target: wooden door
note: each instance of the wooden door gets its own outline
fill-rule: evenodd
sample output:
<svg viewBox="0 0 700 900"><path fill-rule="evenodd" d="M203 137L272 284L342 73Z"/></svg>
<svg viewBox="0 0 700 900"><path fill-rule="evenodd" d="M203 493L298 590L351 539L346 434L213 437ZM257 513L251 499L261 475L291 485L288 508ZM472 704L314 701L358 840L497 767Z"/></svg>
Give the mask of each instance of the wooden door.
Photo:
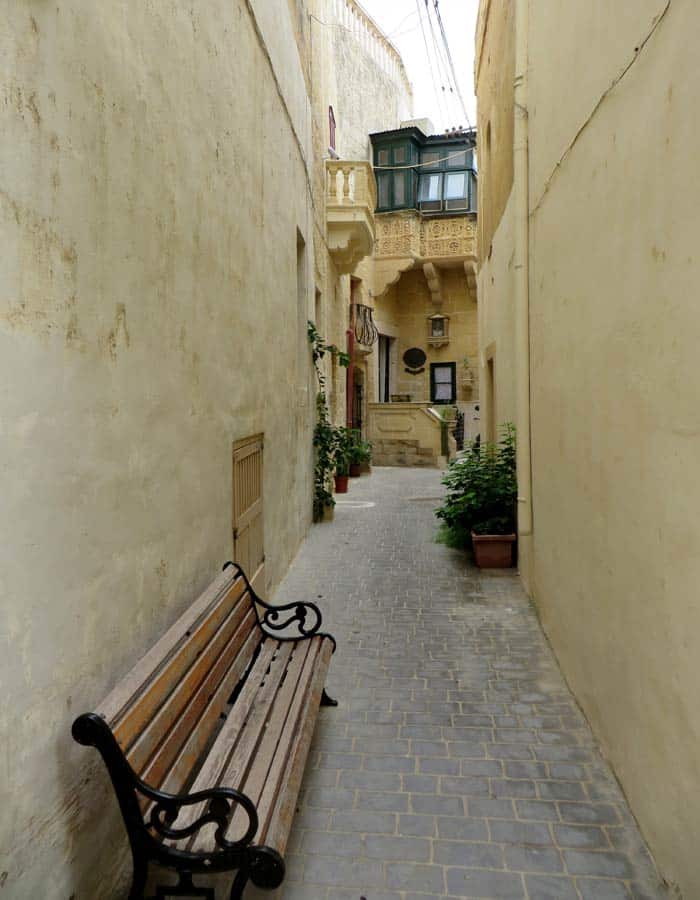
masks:
<svg viewBox="0 0 700 900"><path fill-rule="evenodd" d="M234 559L243 569L259 595L265 598L264 553L263 486L263 435L259 434L235 443L233 449L233 533Z"/></svg>

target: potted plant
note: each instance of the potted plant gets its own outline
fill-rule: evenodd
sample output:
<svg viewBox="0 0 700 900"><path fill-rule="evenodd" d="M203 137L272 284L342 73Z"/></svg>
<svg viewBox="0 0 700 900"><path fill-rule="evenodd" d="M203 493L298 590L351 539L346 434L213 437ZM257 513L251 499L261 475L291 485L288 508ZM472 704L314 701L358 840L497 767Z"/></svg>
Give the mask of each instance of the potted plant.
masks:
<svg viewBox="0 0 700 900"><path fill-rule="evenodd" d="M436 513L453 533L464 535L471 542L477 566L484 568L507 567L513 565L513 554L516 538L516 511L517 489L515 458L515 429L510 423L502 428L501 440L497 443L473 444L465 454L450 464L443 481L447 489L446 499Z"/></svg>
<svg viewBox="0 0 700 900"><path fill-rule="evenodd" d="M335 489L336 493L346 493L348 490L348 481L351 458L352 436L351 434L352 430L342 426L337 426L333 428L333 449L332 453L335 473Z"/></svg>
<svg viewBox="0 0 700 900"><path fill-rule="evenodd" d="M352 433L350 451L350 460L349 473L350 477L360 477L364 465L368 470L371 459L371 451L372 447L371 443L363 440L359 429L353 429Z"/></svg>

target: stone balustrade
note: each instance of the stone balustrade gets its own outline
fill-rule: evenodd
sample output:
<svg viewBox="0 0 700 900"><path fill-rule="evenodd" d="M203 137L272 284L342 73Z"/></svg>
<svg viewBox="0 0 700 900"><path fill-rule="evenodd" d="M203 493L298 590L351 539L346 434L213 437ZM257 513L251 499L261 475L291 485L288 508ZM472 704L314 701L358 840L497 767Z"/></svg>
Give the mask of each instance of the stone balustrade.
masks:
<svg viewBox="0 0 700 900"><path fill-rule="evenodd" d="M331 205L349 206L358 205L368 206L372 212L376 206L377 198L377 192L376 183L371 163L362 161L326 160L327 178L327 203Z"/></svg>
<svg viewBox="0 0 700 900"><path fill-rule="evenodd" d="M376 184L371 164L365 161L330 160L326 161L327 186L326 193L326 216L328 248L340 275L350 273L364 257L371 255L375 241L374 212L376 205Z"/></svg>

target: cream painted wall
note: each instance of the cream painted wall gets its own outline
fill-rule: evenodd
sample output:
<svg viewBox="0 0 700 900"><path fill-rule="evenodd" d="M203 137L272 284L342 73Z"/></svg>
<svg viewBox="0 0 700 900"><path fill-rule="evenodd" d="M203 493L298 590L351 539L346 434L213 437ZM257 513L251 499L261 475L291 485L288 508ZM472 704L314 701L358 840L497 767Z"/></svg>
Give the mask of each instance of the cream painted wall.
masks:
<svg viewBox="0 0 700 900"><path fill-rule="evenodd" d="M305 323L313 309L313 228L306 168L312 158L311 110L286 2L211 1L205 13L178 2L90 4L77 0L51 5L6 0L0 12L0 57L4 68L0 162L0 341L3 514L0 521L2 644L0 867L3 898L55 900L122 897L127 848L101 763L69 737L71 720L94 705L176 615L211 580L231 551L231 444L238 438L265 431L265 516L268 575L274 588L297 548L310 519L312 398ZM297 229L306 237L307 275L297 297Z"/></svg>
<svg viewBox="0 0 700 900"><path fill-rule="evenodd" d="M544 624L566 674L613 765L664 877L687 898L700 897L700 867L697 862L697 824L700 820L699 604L700 410L696 343L700 323L695 295L700 273L697 245L700 178L692 150L700 137L698 119L688 113L697 105L700 63L694 39L698 15L692 0L641 0L636 4L562 4L551 1L530 5L529 55L530 193L530 313L534 530L529 581ZM513 248L505 218L494 240L492 261L482 268L480 288L486 324L509 320L508 295L489 284L489 273L506 273Z"/></svg>

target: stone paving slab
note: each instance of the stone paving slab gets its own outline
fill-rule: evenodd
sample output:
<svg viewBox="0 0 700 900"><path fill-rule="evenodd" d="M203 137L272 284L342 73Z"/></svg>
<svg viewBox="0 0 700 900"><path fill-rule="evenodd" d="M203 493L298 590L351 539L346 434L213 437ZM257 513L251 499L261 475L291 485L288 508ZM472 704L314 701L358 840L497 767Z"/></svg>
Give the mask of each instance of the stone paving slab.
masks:
<svg viewBox="0 0 700 900"><path fill-rule="evenodd" d="M428 900L432 898L487 898L511 900L649 900L666 896L617 783L599 753L589 727L568 690L515 573L484 574L470 565L463 554L435 543L436 522L433 512L442 491L437 470L376 468L371 476L352 480L347 502L338 504L334 522L314 526L279 592L286 602L298 599L318 602L339 645L329 673L328 691L341 705L321 710L289 846L287 879L275 897L290 900ZM271 897L250 887L245 898ZM375 505L354 506L358 499Z"/></svg>

